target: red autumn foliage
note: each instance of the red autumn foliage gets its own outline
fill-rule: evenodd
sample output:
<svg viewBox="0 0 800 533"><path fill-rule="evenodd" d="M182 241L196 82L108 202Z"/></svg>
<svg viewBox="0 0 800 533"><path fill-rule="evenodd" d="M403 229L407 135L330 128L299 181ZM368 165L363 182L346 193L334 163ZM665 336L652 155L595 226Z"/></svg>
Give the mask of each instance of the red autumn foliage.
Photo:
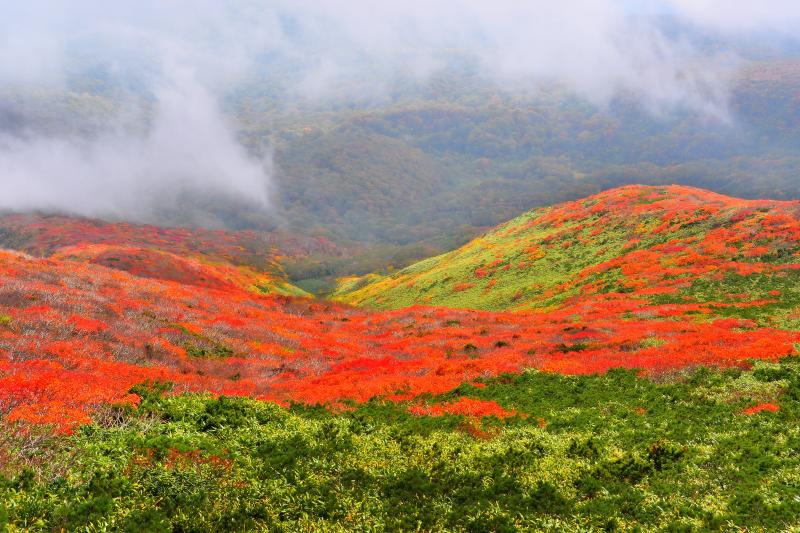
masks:
<svg viewBox="0 0 800 533"><path fill-rule="evenodd" d="M340 255L344 253L333 243L322 237L310 237L282 232L236 231L160 227L127 223L110 223L96 220L62 216L16 215L0 216L0 229L16 236L15 248L35 256L50 256L64 248L74 246L105 245L164 251L183 257L196 256L225 261L231 264L257 267L261 270L267 270L278 254L293 257L304 257L311 254Z"/></svg>
<svg viewBox="0 0 800 533"><path fill-rule="evenodd" d="M667 241L654 250L637 249L634 243L624 256L583 270L574 283L548 292L552 295L586 281L581 294L546 312L490 312L423 307L384 312L356 309L328 302L256 294L246 289L249 278L237 266L250 263L258 249L238 250L243 238L215 232L197 233L120 225L89 227L87 239L80 241L79 225L30 223L32 250L55 254L46 259L0 250L0 374L0 415L11 421L52 424L60 431L70 431L101 406L120 403L136 406L139 398L128 392L133 385L147 381L171 381L177 391L209 391L216 394L241 395L282 403L297 401L335 405L344 400L364 401L375 396L410 402L420 395L444 393L465 382L529 368L584 375L619 367L635 368L650 376L696 365L745 366L749 359L773 360L794 353L800 332L755 325L753 321L721 317L718 311L733 306L764 306L775 300L738 298L733 302L651 304L650 296L673 293L700 274L765 272L777 275L800 265L757 262L739 255L754 242L769 241L779 248L800 242L800 216L772 216L764 226L759 202L730 203L725 197L689 198L683 211L655 195L652 202L633 209L662 209L657 222L666 229L703 218L710 211L728 210L735 226L718 228L693 241ZM588 207L581 203L544 213L554 227L640 198L643 191L625 188ZM497 404L462 398L453 403L410 407L419 414L514 415ZM588 280L594 273L617 271L628 292L606 292L601 283ZM786 204L784 214L796 213L794 204ZM539 247L528 252L532 261L541 253ZM493 272L477 270L475 276L493 276ZM491 268L508 266L498 258ZM757 411L775 409L764 403Z"/></svg>
<svg viewBox="0 0 800 533"><path fill-rule="evenodd" d="M748 415L752 415L764 411L772 412L776 412L780 409L778 405L771 403L763 403L744 409L742 412L743 414Z"/></svg>
<svg viewBox="0 0 800 533"><path fill-rule="evenodd" d="M81 317L76 315L71 316L68 321L68 322L74 325L77 330L89 333L95 333L107 329L108 325L104 321Z"/></svg>
<svg viewBox="0 0 800 533"><path fill-rule="evenodd" d="M450 414L463 415L473 417L495 416L499 418L508 418L516 415L516 411L509 411L504 409L494 401L482 400L462 397L454 402L430 405L413 405L408 408L408 411L416 415L441 416L445 414Z"/></svg>
<svg viewBox="0 0 800 533"><path fill-rule="evenodd" d="M475 378L530 368L572 373L594 373L621 366L655 373L693 365L744 365L749 358L773 359L793 353L800 333L760 327L739 319L675 320L690 312L709 310L696 304L654 306L619 294L599 295L549 313L498 313L418 307L388 312L371 312L328 303L253 294L233 286L224 290L142 278L92 265L37 259L0 251L0 312L11 317L10 325L0 331L0 413L14 413L12 419L42 422L56 419L62 429L87 420L85 416L102 404L137 402L127 391L136 383L159 380L174 382L177 392L205 390L227 395L247 395L283 403L290 400L333 404L343 399L363 400L406 390L397 399L410 399L422 393L442 393ZM218 356L194 357L186 353L190 345L227 347ZM645 342L653 337L664 341L656 347ZM475 352L464 352L467 344L475 345ZM577 317L586 327L575 327Z"/></svg>

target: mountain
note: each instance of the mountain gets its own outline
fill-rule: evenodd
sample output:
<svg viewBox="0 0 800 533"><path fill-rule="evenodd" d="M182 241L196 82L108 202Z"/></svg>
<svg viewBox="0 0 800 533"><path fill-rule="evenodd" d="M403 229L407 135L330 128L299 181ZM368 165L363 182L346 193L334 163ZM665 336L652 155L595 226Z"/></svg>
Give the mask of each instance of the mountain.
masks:
<svg viewBox="0 0 800 533"><path fill-rule="evenodd" d="M721 121L683 108L655 115L634 98L618 97L601 108L557 85L518 91L457 69L448 69L420 83L420 88L402 87L385 98L356 103L333 99L288 101L257 82L231 92L224 104L238 135L251 153L273 159L273 213L237 198L197 193L150 208L148 222L171 225L214 224L233 229L271 229L280 222L288 232L320 235L340 243L348 241L396 246L424 243L441 252L465 242L468 238L529 209L581 198L608 188L631 183L690 185L746 198L797 198L800 194L796 177L800 171L797 87L800 82L800 60L789 58L746 61L731 79L727 116ZM22 88L0 92L0 133L25 138L93 139L130 121L131 132L146 131L153 104L147 94L108 91L77 84L83 90L26 91ZM389 259L396 251L387 247L378 266L399 265Z"/></svg>
<svg viewBox="0 0 800 533"><path fill-rule="evenodd" d="M741 200L685 186L646 187L629 186L610 190L588 198L528 212L484 234L456 250L423 261L386 276L373 275L343 280L333 298L346 303L382 308L396 308L419 304L491 310L556 310L579 303L615 298L650 304L690 304L714 315L746 317L785 327L798 327L797 310L800 300L800 202Z"/></svg>
<svg viewBox="0 0 800 533"><path fill-rule="evenodd" d="M329 235L372 242L403 244L444 236L460 237L464 226L477 233L529 209L581 198L615 186L636 183L663 185L677 183L748 198L794 198L800 196L796 178L800 164L796 155L800 140L796 94L800 61L793 59L747 61L731 80L727 117L719 120L686 109L654 114L634 98L619 97L602 109L558 86L519 92L498 84L475 84L475 80L456 70L441 73L428 81L428 91L400 92L393 97L356 108L333 102L307 102L285 107L256 91L232 102L246 139L254 148L267 137L275 147L275 193L286 220L294 227L324 227ZM439 247L448 250L453 239Z"/></svg>
<svg viewBox="0 0 800 533"><path fill-rule="evenodd" d="M98 524L132 531L306 529L350 529L354 522L392 530L516 530L605 528L610 524L644 524L655 531L687 523L714 530L725 524L771 531L796 519L795 455L785 453L797 435L786 431L800 414L800 375L796 299L797 203L741 201L686 187L625 187L582 200L530 212L446 256L434 258L361 289L396 307L415 299L396 296L438 279L430 295L466 297L459 306L481 305L475 296L499 291L491 306L515 308L498 311L419 306L377 311L297 295L280 274L281 253L300 258L330 244L285 236L130 225L64 217L10 216L0 219L3 245L29 251L0 251L0 525L74 530Z"/></svg>
<svg viewBox="0 0 800 533"><path fill-rule="evenodd" d="M279 251L265 245L270 237L253 233L161 228L57 217L11 216L0 219L5 244L43 257L8 251L0 253L0 352L11 354L0 375L0 391L13 391L0 404L32 414L65 406L82 421L106 400L124 400L131 386L144 380L170 380L182 389L251 396L282 402L327 403L333 405L379 397L405 402L426 394L439 394L476 379L532 368L582 375L624 366L656 376L699 365L740 366L749 358L772 360L795 353L797 334L798 203L742 201L686 187L624 187L582 200L528 213L451 253L427 260L385 278L369 277L340 290L339 299L398 308L422 302L441 306L378 311L293 296L304 296L281 276ZM81 395L74 388L95 379L96 397ZM15 396L20 387L43 387L41 395ZM313 241L294 253L308 254ZM110 381L102 377L110 372L118 377Z"/></svg>

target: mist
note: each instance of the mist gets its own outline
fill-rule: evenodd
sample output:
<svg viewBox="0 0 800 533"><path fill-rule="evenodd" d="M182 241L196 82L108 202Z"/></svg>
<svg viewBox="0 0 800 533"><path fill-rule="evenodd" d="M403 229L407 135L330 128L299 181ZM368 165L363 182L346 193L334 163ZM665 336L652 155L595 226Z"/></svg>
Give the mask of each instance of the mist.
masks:
<svg viewBox="0 0 800 533"><path fill-rule="evenodd" d="M391 0L377 4L364 0L257 0L231 3L200 0L103 2L90 0L67 3L37 0L5 6L0 23L0 95L40 91L92 91L79 83L83 74L101 67L106 84L126 94L143 95L152 102L144 131L132 131L117 118L92 135L38 131L34 126L0 127L0 179L4 186L0 209L66 211L91 216L118 216L148 220L186 193L231 196L269 213L272 207L272 163L269 157L256 156L241 146L235 121L220 110L222 102L244 83L281 82L287 96L324 101L344 85L360 95L380 99L398 77L423 81L445 65L455 52L474 61L481 75L500 84L534 88L543 83L558 83L601 108L622 93L640 100L644 108L657 115L685 109L721 122L730 121L728 106L731 79L740 60L734 52L703 49L681 34L667 34L658 21L665 14L712 33L781 32L790 39L800 20L795 3L779 0L762 8L751 2L668 0L629 2L618 0L513 1Z"/></svg>
<svg viewBox="0 0 800 533"><path fill-rule="evenodd" d="M212 195L229 195L242 198L265 209L269 207L268 193L270 161L251 157L237 141L227 118L221 113L213 96L188 75L174 77L170 83L156 89L152 117L146 131L139 134L132 133L125 128L115 131L105 131L92 138L9 135L0 137L0 174L4 183L4 192L0 200L0 209L66 211L88 216L106 217L122 215L139 220L156 219L156 209L166 209L188 191Z"/></svg>
<svg viewBox="0 0 800 533"><path fill-rule="evenodd" d="M800 4L793 0L767 0L763 1L739 0L663 0L663 4L674 10L678 14L698 24L723 32L778 32L797 39L797 31L800 26Z"/></svg>

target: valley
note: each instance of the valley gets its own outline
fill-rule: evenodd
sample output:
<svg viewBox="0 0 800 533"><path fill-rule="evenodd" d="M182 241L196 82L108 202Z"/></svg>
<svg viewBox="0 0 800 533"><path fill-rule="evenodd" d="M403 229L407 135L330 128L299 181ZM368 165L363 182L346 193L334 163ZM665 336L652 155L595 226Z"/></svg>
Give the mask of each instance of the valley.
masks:
<svg viewBox="0 0 800 533"><path fill-rule="evenodd" d="M497 520L497 524L591 523L595 520L643 520L595 491L635 491L642 499L705 453L690 428L680 432L663 424L681 414L669 405L671 395L685 395L697 425L706 417L731 417L749 439L757 439L747 420L782 420L798 410L795 361L800 308L795 277L800 265L800 220L797 203L740 200L692 188L627 186L522 215L457 249L388 275L341 280L334 302L316 299L290 284L281 268L281 258L334 249L326 242L240 232L170 229L64 218L8 217L0 220L5 246L18 249L0 252L0 350L8 356L0 364L0 409L15 432L6 434L7 448L20 450L0 460L10 472L57 475L36 457L45 452L67 460L59 443L74 441L77 450L113 439L133 440L116 460L130 465L124 477L145 475L144 465L168 475L199 475L217 491L252 469L242 431L290 432L297 440L308 431L334 431L313 441L361 454L376 443L364 420L395 443L394 461L415 461L416 447L404 447L407 438L436 447L468 446L467 469L493 442L529 465L520 470L505 458L494 473L509 483L533 483L528 501L498 494L479 496L503 503L472 516L417 501L401 518L438 528ZM203 515L203 520L244 520L241 525L342 523L344 514L364 520L391 520L382 506L362 516L349 499L323 504L338 511L301 519L272 505L261 520L242 508ZM20 507L27 496L15 491L22 478L14 477L1 491L15 503L6 516L47 516L48 523L76 524L66 508ZM539 461L560 460L572 453L566 477L518 477ZM267 477L271 484L314 457L298 440L293 455ZM150 497L118 490L123 502L134 498L151 519L194 522L152 507ZM405 469L398 463L379 476L422 476L419 482L438 483L428 464ZM703 510L696 520L751 520L750 515L733 515L739 502L725 509ZM392 491L368 485L324 489L348 498L369 498L372 490ZM612 416L616 430L587 437L588 422ZM145 519L108 501L104 510L126 522ZM96 478L88 477L81 501L97 506ZM631 438L645 455L619 456L622 444ZM657 512L644 520L681 522L681 513ZM466 490L460 477L448 480L445 492ZM569 387L595 392L556 400ZM644 424L651 429L624 436L627 427ZM521 522L515 516L520 505L534 513ZM760 483L768 470L747 476L747 483ZM254 504L260 489L239 496ZM795 504L770 510L779 518ZM204 495L222 504L230 495ZM36 484L36 491L61 489Z"/></svg>

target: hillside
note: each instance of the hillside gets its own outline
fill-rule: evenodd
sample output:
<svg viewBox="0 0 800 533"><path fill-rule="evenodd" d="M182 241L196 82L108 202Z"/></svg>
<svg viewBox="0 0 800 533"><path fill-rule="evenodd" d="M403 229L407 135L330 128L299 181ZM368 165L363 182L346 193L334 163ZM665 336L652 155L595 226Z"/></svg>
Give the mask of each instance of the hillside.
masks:
<svg viewBox="0 0 800 533"><path fill-rule="evenodd" d="M381 313L314 300L285 298L286 281L252 264L273 264L277 253L251 243L241 234L96 223L79 231L87 221L6 217L5 228L16 227L17 247L43 253L45 260L10 251L0 253L0 352L10 354L0 378L0 389L23 376L22 389L44 387L31 397L14 393L3 401L7 410L48 409L48 401L63 402L85 418L102 402L73 390L96 375L96 398L124 400L131 386L143 380L169 380L182 390L205 390L284 402L330 403L387 396L403 402L428 393L438 394L478 378L533 368L581 375L624 366L658 376L700 365L743 366L749 358L772 360L795 353L797 310L795 204L739 201L695 189L626 187L573 203L528 213L450 254L431 259L345 295L354 300L379 293L381 304L399 306L424 299L447 307L414 307ZM487 307L506 307L514 311L491 312L456 308L479 307L484 297Z"/></svg>
<svg viewBox="0 0 800 533"><path fill-rule="evenodd" d="M396 308L420 304L460 308L551 311L578 304L612 299L647 305L676 304L697 306L702 312L716 316L739 316L782 327L798 326L800 251L800 202L749 201L736 199L693 188L680 186L655 187L629 186L607 191L588 198L526 213L449 253L423 261L387 276L343 279L333 298L347 303L383 308Z"/></svg>
<svg viewBox="0 0 800 533"><path fill-rule="evenodd" d="M312 231L333 239L399 245L436 239L436 253L450 249L464 237L500 223L528 209L584 197L610 187L632 183L692 185L746 198L797 198L800 194L796 177L800 171L797 86L800 61L793 57L746 62L732 81L730 106L731 124L686 111L655 117L634 99L618 98L602 109L560 87L548 87L536 92L520 92L452 67L413 87L399 87L390 99L358 104L346 101L347 87L342 87L342 99L286 101L285 92L272 93L266 80L233 90L225 106L249 150L263 155L267 143L274 152L274 199L278 216L231 197L201 195L154 209L148 222L175 225L217 224L230 228L272 228L279 218L291 232ZM145 95L103 86L88 69L69 91L27 91L23 88L0 90L0 133L93 138L127 120L142 129L153 104ZM387 250L378 266L389 264L392 250ZM136 109L147 110L141 118L129 116Z"/></svg>
<svg viewBox="0 0 800 533"><path fill-rule="evenodd" d="M334 244L324 239L278 232L210 230L201 228L168 228L119 222L115 223L77 217L10 214L0 217L0 246L40 257L92 263L130 272L140 277L168 280L187 284L221 288L235 286L258 292L302 296L305 292L289 283L282 263L289 259L297 260L314 255L337 257L343 253Z"/></svg>
<svg viewBox="0 0 800 533"><path fill-rule="evenodd" d="M539 260L551 267L553 294L512 300L513 312L417 306L383 312L279 294L280 282L264 291L252 282L281 256L247 234L144 227L59 218L13 217L3 219L5 243L42 256L0 249L0 527L23 530L119 529L153 531L416 529L437 530L592 529L646 525L648 529L737 527L779 529L797 523L796 457L785 452L797 442L800 387L794 305L794 204L739 201L693 189L629 187L523 216L450 255L416 265L421 276L461 264L465 273L501 292L508 276L533 273ZM492 262L513 255L512 244L524 255L525 269ZM605 257L600 269L575 266ZM714 231L724 244L708 250ZM739 248L731 235L748 236ZM473 286L455 292L472 297Z"/></svg>
<svg viewBox="0 0 800 533"><path fill-rule="evenodd" d="M356 108L336 100L328 102L302 101L286 105L254 85L246 96L239 95L231 102L248 140L254 146L269 137L275 146L277 204L293 228L324 227L329 235L393 244L415 242L435 237L452 237L438 247L446 252L465 227L476 233L529 209L584 197L611 187L637 183L657 185L680 184L710 189L736 197L789 199L800 196L797 177L800 170L797 87L800 61L794 57L745 62L732 80L729 110L732 121L716 121L690 111L652 115L634 98L618 98L602 109L558 86L535 91L517 91L453 67L437 74L417 88L398 88L392 98Z"/></svg>
<svg viewBox="0 0 800 533"><path fill-rule="evenodd" d="M772 360L795 353L794 343L800 342L800 333L764 327L745 319L695 320L702 308L693 304L647 306L613 298L604 302L586 301L553 313L491 313L441 308L414 308L381 314L312 300L260 294L233 284L190 283L146 277L79 260L39 259L15 252L0 251L0 352L8 356L0 364L0 405L12 420L57 421L65 428L84 420L104 404L139 401L128 392L132 386L145 381L170 381L178 391L208 391L285 402L337 404L385 396L397 402L445 392L474 379L533 368L576 374L602 372L615 367L637 368L651 375L661 375L697 365L742 366L751 358Z"/></svg>

